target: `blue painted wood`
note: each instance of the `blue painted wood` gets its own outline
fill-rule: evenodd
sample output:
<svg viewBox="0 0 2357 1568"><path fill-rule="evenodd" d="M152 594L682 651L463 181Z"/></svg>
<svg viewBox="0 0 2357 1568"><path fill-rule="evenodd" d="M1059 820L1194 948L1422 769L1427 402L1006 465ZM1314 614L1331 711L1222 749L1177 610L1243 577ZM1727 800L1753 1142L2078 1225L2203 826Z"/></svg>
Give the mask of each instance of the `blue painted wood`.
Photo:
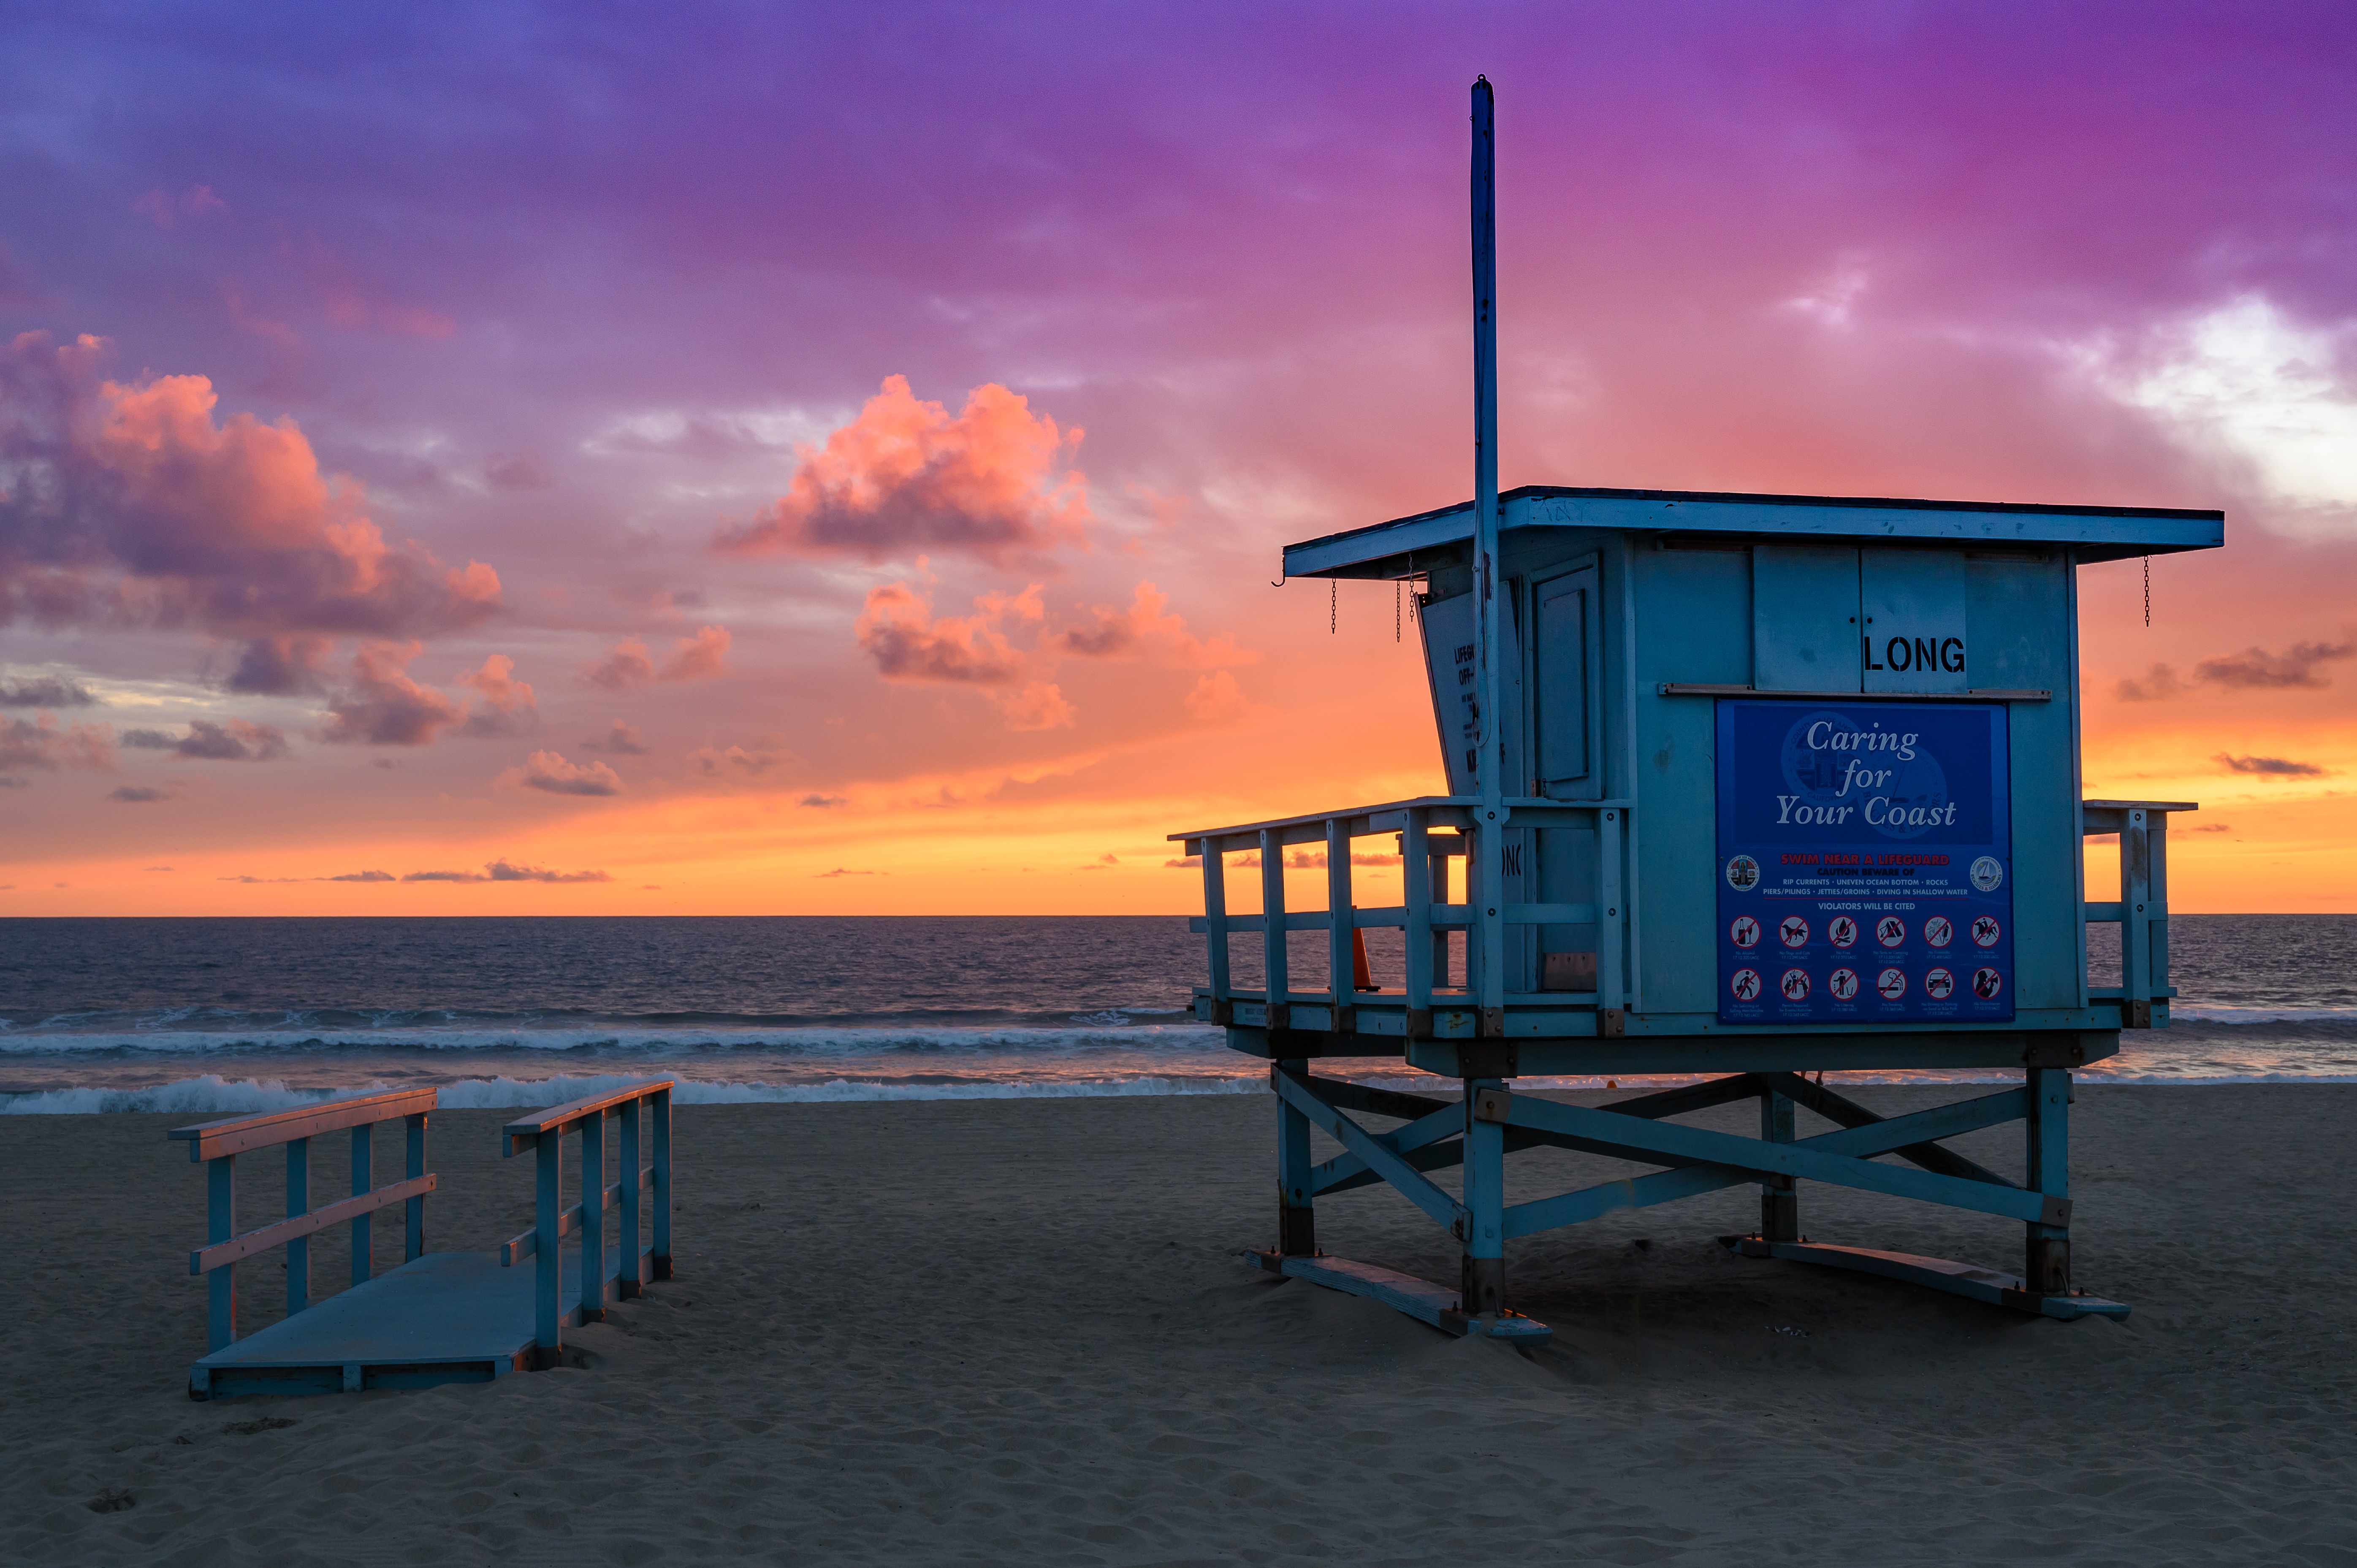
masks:
<svg viewBox="0 0 2357 1568"><path fill-rule="evenodd" d="M290 1139L286 1144L285 1211L289 1219L300 1219L309 1213L309 1186L308 1137ZM291 1235L286 1242L285 1280L287 1315L302 1312L309 1305L310 1283L309 1243L307 1234Z"/></svg>
<svg viewBox="0 0 2357 1568"><path fill-rule="evenodd" d="M374 1123L362 1123L350 1130L350 1195L356 1197L367 1195L372 1187L372 1153ZM369 1213L357 1214L352 1220L350 1284L364 1283L372 1274L371 1219Z"/></svg>
<svg viewBox="0 0 2357 1568"><path fill-rule="evenodd" d="M1281 1007L1289 990L1288 958L1284 922L1286 909L1282 841L1275 832L1265 831L1260 835L1264 973L1266 1003L1273 1009Z"/></svg>
<svg viewBox="0 0 2357 1568"><path fill-rule="evenodd" d="M258 1393L327 1393L349 1388L423 1387L441 1382L487 1380L530 1363L536 1338L534 1281L519 1272L501 1270L489 1252L444 1251L427 1254L209 1354L190 1368L190 1392L201 1398ZM578 1245L563 1248L560 1289L568 1299L579 1297L583 1254ZM607 1300L615 1300L620 1268L619 1252L609 1251L603 1261Z"/></svg>
<svg viewBox="0 0 2357 1568"><path fill-rule="evenodd" d="M431 1108L437 1092L432 1089L390 1090L347 1097L315 1104L172 1129L167 1137L189 1142L192 1163L274 1145L293 1138L314 1136Z"/></svg>
<svg viewBox="0 0 2357 1568"><path fill-rule="evenodd" d="M535 1345L552 1358L561 1348L561 1318L563 1312L560 1269L561 1236L562 1130L534 1133L535 1162ZM511 1146L513 1135L511 1127L506 1143Z"/></svg>
<svg viewBox="0 0 2357 1568"><path fill-rule="evenodd" d="M1994 1305L2067 1320L2091 1316L2126 1318L2131 1309L2119 1302L2085 1294L2041 1295L2026 1290L2020 1277L1961 1262L1891 1251L1815 1243L1764 1242L1754 1237L1720 1237L1721 1243L1740 1255L1774 1258L1843 1268L1933 1288Z"/></svg>
<svg viewBox="0 0 2357 1568"><path fill-rule="evenodd" d="M606 1110L600 1107L579 1122L582 1245L593 1254L602 1254L606 1247L608 1195L605 1180ZM578 1305L582 1321L599 1321L604 1316L598 1282L583 1275L584 1294Z"/></svg>
<svg viewBox="0 0 2357 1568"><path fill-rule="evenodd" d="M615 1189L619 1204L618 1242L622 1262L620 1294L626 1299L637 1296L642 1282L641 1251L640 1197L645 1178L640 1164L641 1099L626 1101L619 1109L619 1166L622 1178Z"/></svg>
<svg viewBox="0 0 2357 1568"><path fill-rule="evenodd" d="M1461 1311L1459 1293L1413 1275L1347 1259L1330 1256L1272 1258L1255 1254L1246 1258L1254 1266L1267 1270L1272 1261L1279 1265L1273 1272L1326 1288L1371 1299L1457 1337L1480 1337L1534 1343L1551 1337L1552 1330L1542 1322L1511 1311L1484 1317Z"/></svg>
<svg viewBox="0 0 2357 1568"><path fill-rule="evenodd" d="M231 1241L235 1233L235 1154L216 1155L207 1162L208 1195L208 1240L216 1244ZM208 1283L208 1349L218 1351L236 1340L235 1271L233 1265L213 1271Z"/></svg>
<svg viewBox="0 0 2357 1568"><path fill-rule="evenodd" d="M667 1086L652 1095L649 1115L652 1151L653 1194L651 1202L653 1232L651 1278L658 1281L673 1278L672 1223L673 1169L672 1159L672 1090Z"/></svg>
<svg viewBox="0 0 2357 1568"><path fill-rule="evenodd" d="M1637 1177L1614 1180L1552 1197L1510 1206L1503 1214L1505 1237L1512 1239L1590 1220L1619 1210L1650 1207L1739 1185L1754 1179L1753 1172L1713 1165L1693 1165Z"/></svg>
<svg viewBox="0 0 2357 1568"><path fill-rule="evenodd" d="M1329 966L1328 987L1338 1006L1348 1006L1355 997L1355 959L1356 944L1350 836L1345 822L1329 820L1327 838L1327 906L1329 938Z"/></svg>
<svg viewBox="0 0 2357 1568"><path fill-rule="evenodd" d="M193 1275L218 1272L277 1245L293 1243L329 1227L408 1199L414 1194L434 1190L438 1177L431 1174L326 1205L189 1252L189 1273Z"/></svg>
<svg viewBox="0 0 2357 1568"><path fill-rule="evenodd" d="M1295 1075L1280 1070L1272 1077L1277 1092L1316 1125L1383 1176L1387 1182L1436 1221L1452 1228L1460 1223L1465 1210L1454 1199L1356 1123L1317 1099Z"/></svg>
<svg viewBox="0 0 2357 1568"><path fill-rule="evenodd" d="M1504 1088L1501 1079L1466 1079L1464 1088L1463 1176L1462 1267L1467 1313L1494 1313L1504 1308L1503 1252L1504 1232L1504 1125L1472 1114L1481 1094Z"/></svg>
<svg viewBox="0 0 2357 1568"><path fill-rule="evenodd" d="M2049 1211L2042 1195L1887 1165L1829 1151L1846 1146L1833 1140L1857 1141L1903 1132L1904 1117L1784 1146L1666 1122L1648 1122L1600 1111L1538 1100L1526 1096L1500 1096L1500 1117L1510 1124L1530 1126L1581 1139L1598 1152L1653 1164L1710 1163L1767 1175L1786 1175L2026 1220L2040 1220ZM1919 1133L1908 1133L1906 1143L1923 1141Z"/></svg>
<svg viewBox="0 0 2357 1568"><path fill-rule="evenodd" d="M1207 958L1211 996L1223 1003L1231 993L1229 929L1225 894L1224 855L1215 843L1200 849L1206 913L1201 929L1207 935Z"/></svg>
<svg viewBox="0 0 2357 1568"><path fill-rule="evenodd" d="M405 1176L410 1182L417 1182L426 1176L427 1144L427 1114L422 1111L404 1116L405 1144ZM405 1200L405 1230L404 1261L414 1261L425 1254L425 1188Z"/></svg>
<svg viewBox="0 0 2357 1568"><path fill-rule="evenodd" d="M517 1118L502 1127L503 1157L522 1154L534 1146L534 1141L541 1133L570 1128L588 1115L658 1092L667 1093L676 1085L673 1079L634 1080L605 1093L587 1097Z"/></svg>

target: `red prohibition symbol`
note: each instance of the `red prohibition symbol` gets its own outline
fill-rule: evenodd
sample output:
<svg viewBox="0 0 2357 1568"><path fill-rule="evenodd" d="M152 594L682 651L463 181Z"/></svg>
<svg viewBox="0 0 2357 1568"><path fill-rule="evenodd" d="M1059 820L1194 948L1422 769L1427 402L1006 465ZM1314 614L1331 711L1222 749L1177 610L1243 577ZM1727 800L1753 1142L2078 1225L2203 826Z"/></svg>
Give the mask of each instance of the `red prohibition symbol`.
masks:
<svg viewBox="0 0 2357 1568"><path fill-rule="evenodd" d="M1907 979L1904 972L1895 966L1882 970L1878 978L1877 992L1884 1001L1898 1001L1903 997L1907 989Z"/></svg>
<svg viewBox="0 0 2357 1568"><path fill-rule="evenodd" d="M1781 987L1784 999L1789 1002L1804 1002L1811 991L1811 980L1806 972L1798 968L1787 969L1781 977Z"/></svg>
<svg viewBox="0 0 2357 1568"><path fill-rule="evenodd" d="M1736 1000L1747 1002L1758 999L1761 989L1761 976L1756 969L1743 968L1735 972L1730 980L1730 990Z"/></svg>
<svg viewBox="0 0 2357 1568"><path fill-rule="evenodd" d="M1731 924L1729 933L1733 944L1740 949L1750 949L1757 945L1760 938L1760 926L1755 918L1747 915L1738 917Z"/></svg>
<svg viewBox="0 0 2357 1568"><path fill-rule="evenodd" d="M1884 948L1897 948L1905 941L1906 930L1904 922L1897 917L1887 915L1878 919L1876 926L1877 940Z"/></svg>
<svg viewBox="0 0 2357 1568"><path fill-rule="evenodd" d="M1946 948L1953 939L1954 930L1952 921L1943 916L1933 916L1925 921L1923 929L1924 941L1934 949Z"/></svg>
<svg viewBox="0 0 2357 1568"><path fill-rule="evenodd" d="M1971 983L1975 995L1982 1000L1994 1000L1998 994L2002 986L2002 978L1998 971L1992 967L1984 967L1975 971Z"/></svg>
<svg viewBox="0 0 2357 1568"><path fill-rule="evenodd" d="M1829 924L1828 932L1830 940L1836 948L1846 949L1854 945L1859 936L1859 929L1856 920L1846 915L1837 917Z"/></svg>
<svg viewBox="0 0 2357 1568"><path fill-rule="evenodd" d="M1928 972L1924 978L1924 987L1927 997L1936 1001L1947 999L1953 993L1954 985L1953 976L1950 971L1944 968L1934 968Z"/></svg>
<svg viewBox="0 0 2357 1568"><path fill-rule="evenodd" d="M1859 988L1859 977L1855 970L1845 966L1833 971L1828 978L1828 988L1835 1000L1846 1002L1856 998Z"/></svg>
<svg viewBox="0 0 2357 1568"><path fill-rule="evenodd" d="M1785 916L1779 924L1779 939L1787 949L1797 949L1806 944L1810 935L1810 927L1807 920L1798 916Z"/></svg>
<svg viewBox="0 0 2357 1568"><path fill-rule="evenodd" d="M1993 947L2000 938L2001 929L1998 921L1994 916L1981 915L1974 919L1971 929L1972 939L1976 945L1984 949Z"/></svg>

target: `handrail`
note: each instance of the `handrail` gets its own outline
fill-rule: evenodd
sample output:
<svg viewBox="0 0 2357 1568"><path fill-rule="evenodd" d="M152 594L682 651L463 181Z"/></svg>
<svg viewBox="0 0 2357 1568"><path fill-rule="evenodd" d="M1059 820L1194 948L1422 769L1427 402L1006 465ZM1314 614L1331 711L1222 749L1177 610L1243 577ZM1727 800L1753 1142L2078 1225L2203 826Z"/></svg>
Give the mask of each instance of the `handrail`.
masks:
<svg viewBox="0 0 2357 1568"><path fill-rule="evenodd" d="M672 1278L671 1203L673 1078L639 1081L512 1120L501 1128L502 1158L531 1149L535 1155L535 1223L532 1230L501 1244L498 1253L503 1267L529 1255L535 1260L533 1359L540 1369L560 1364L564 1326L602 1320L608 1294L605 1268L608 1214L619 1214L619 1264L611 1299L633 1299L647 1281ZM561 1206L563 1140L569 1134L578 1134L583 1200L568 1208ZM579 1233L577 1305L568 1309L563 1302L562 1241ZM605 1181L605 1121L610 1113L619 1118L621 1181ZM651 1245L640 1247L640 1193L651 1193ZM651 1165L640 1165L641 1142L651 1144Z"/></svg>
<svg viewBox="0 0 2357 1568"><path fill-rule="evenodd" d="M1202 839L1221 839L1227 853L1254 850L1263 833L1277 832L1284 845L1318 843L1327 836L1329 822L1365 823L1347 829L1350 837L1368 837L1402 832L1404 815L1413 810L1438 815L1427 817L1428 825L1459 828L1472 827L1470 817L1459 822L1457 813L1469 813L1484 804L1478 796L1428 796L1256 822L1190 831L1166 835L1166 842L1184 843L1191 852ZM1509 797L1502 802L1508 812L1528 816L1531 812L1586 817L1606 809L1628 809L1630 802L1620 799L1561 800L1544 797Z"/></svg>
<svg viewBox="0 0 2357 1568"><path fill-rule="evenodd" d="M2089 1002L2118 1001L2122 1028L2154 1027L2154 1003L2165 1004L2177 993L2168 982L2167 824L2170 813L2200 810L2196 802L2116 800L2082 800L2083 835L2118 834L2120 888L2117 901L2082 900L2081 916L2083 924L2117 923L2121 928L2121 984L2117 987L2087 987Z"/></svg>
<svg viewBox="0 0 2357 1568"><path fill-rule="evenodd" d="M191 1159L208 1167L208 1243L189 1252L189 1273L208 1277L208 1354L221 1350L236 1341L235 1263L277 1245L286 1246L287 1316L311 1306L309 1236L334 1224L351 1224L350 1284L365 1283L372 1275L371 1215L396 1203L406 1207L404 1262L424 1255L425 1197L437 1189L437 1177L425 1170L428 1114L438 1103L436 1089L387 1090L174 1129L167 1136L188 1143ZM286 1146L286 1219L240 1234L236 1232L235 1164L237 1155L280 1144ZM315 1208L310 1206L310 1138L350 1128L351 1196ZM381 1188L373 1187L372 1148L375 1125L396 1119L406 1123L405 1178Z"/></svg>

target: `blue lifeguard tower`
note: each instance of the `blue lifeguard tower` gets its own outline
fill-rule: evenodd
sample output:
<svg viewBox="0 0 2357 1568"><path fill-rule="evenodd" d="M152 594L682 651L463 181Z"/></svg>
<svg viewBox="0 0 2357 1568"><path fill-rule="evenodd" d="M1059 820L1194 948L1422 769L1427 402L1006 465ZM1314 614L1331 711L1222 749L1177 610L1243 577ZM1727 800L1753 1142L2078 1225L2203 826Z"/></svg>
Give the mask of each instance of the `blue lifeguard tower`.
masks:
<svg viewBox="0 0 2357 1568"><path fill-rule="evenodd" d="M1171 835L1201 860L1210 978L1193 1005L1239 1051L1268 1060L1278 1112L1278 1228L1260 1266L1383 1299L1448 1329L1518 1337L1548 1331L1508 1308L1505 1242L1609 1213L1757 1182L1760 1230L1723 1240L1744 1254L1839 1264L2062 1319L2127 1308L2073 1288L2067 1154L2072 1071L2116 1053L2121 1031L2167 1026L2166 825L2191 803L2082 799L2076 582L2081 565L2222 545L2220 511L1534 487L1496 492L1490 87L1475 84L1476 499L1285 548L1287 575L1420 582L1417 605L1448 793ZM1796 1186L1815 1180L2020 1219L2027 1233L2022 1273L1801 1240ZM1317 1197L1384 1181L1461 1241L1454 1287L1320 1254L1314 1235ZM1835 1069L2018 1070L2020 1087L1889 1119L1805 1076ZM1543 1145L1653 1165L1653 1174L1507 1205L1504 1156ZM1693 1075L1698 1081L1590 1109L1514 1090L1523 1077ZM1374 1056L1458 1083L1457 1099L1370 1088L1315 1071L1320 1059ZM1942 1139L2014 1121L2026 1124L2026 1165L2018 1182L1944 1148ZM1353 897L1352 847L1375 838L1403 857L1403 903L1365 908ZM1360 974L1361 929L1405 928L1405 974L1378 987ZM1286 851L1324 851L1325 908L1286 907ZM2088 898L2082 843L2118 835L2118 898ZM1680 1115L1750 1099L1760 1108L1757 1138L1679 1123ZM2118 925L2120 984L2090 985L2087 926ZM1257 855L1261 913L1228 912L1227 855ZM1286 935L1322 930L1324 974L1295 974ZM1261 984L1233 983L1231 941L1257 939ZM1312 1125L1342 1151L1313 1165ZM1833 1124L1799 1137L1796 1106ZM1461 1165L1458 1195L1427 1173Z"/></svg>

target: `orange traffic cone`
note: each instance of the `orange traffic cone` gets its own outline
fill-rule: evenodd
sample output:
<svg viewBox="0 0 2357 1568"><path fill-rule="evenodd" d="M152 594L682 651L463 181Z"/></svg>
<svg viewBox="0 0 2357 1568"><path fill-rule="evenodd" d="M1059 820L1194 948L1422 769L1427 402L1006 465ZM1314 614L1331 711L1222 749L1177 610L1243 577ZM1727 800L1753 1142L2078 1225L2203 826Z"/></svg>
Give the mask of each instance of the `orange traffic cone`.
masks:
<svg viewBox="0 0 2357 1568"><path fill-rule="evenodd" d="M1372 991L1380 989L1372 978L1370 964L1362 930L1354 928L1352 932L1353 985L1356 990Z"/></svg>

